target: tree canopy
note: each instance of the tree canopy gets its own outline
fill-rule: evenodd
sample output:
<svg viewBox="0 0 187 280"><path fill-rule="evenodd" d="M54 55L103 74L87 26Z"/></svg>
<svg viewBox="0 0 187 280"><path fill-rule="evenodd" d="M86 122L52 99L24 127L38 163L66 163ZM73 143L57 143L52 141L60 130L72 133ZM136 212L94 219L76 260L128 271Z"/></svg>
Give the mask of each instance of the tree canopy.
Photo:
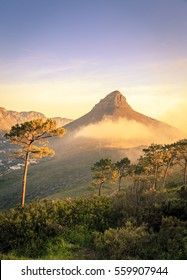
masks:
<svg viewBox="0 0 187 280"><path fill-rule="evenodd" d="M121 181L123 177L124 179L127 175L128 177L130 165L130 160L126 157L124 158L119 161L115 163L115 167L117 170L119 174L118 182L119 184L119 192L121 189Z"/></svg>
<svg viewBox="0 0 187 280"><path fill-rule="evenodd" d="M119 175L116 169L115 168L114 164L111 163L111 159L107 158L103 159L102 159L94 164L94 165L91 169L93 175L92 178L92 184L96 186L98 185L99 193L100 196L103 184L108 181L118 179Z"/></svg>

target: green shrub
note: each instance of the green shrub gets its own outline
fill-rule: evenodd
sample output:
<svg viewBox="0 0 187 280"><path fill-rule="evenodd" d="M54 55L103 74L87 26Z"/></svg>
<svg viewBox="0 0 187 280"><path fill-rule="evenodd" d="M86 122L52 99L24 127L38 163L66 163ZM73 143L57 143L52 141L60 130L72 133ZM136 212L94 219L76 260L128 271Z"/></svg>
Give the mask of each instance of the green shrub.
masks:
<svg viewBox="0 0 187 280"><path fill-rule="evenodd" d="M65 229L64 238L66 241L77 246L82 247L92 247L92 233L88 230L86 226L80 225L75 225L74 228L69 228Z"/></svg>
<svg viewBox="0 0 187 280"><path fill-rule="evenodd" d="M6 253L12 250L16 250L19 255L30 257L43 256L46 252L46 244L50 238L53 238L58 235L61 229L59 226L48 212L48 208L43 206L41 203L34 203L28 205L23 208L19 207L17 209L8 211L2 211L0 214L0 252Z"/></svg>
<svg viewBox="0 0 187 280"><path fill-rule="evenodd" d="M179 198L179 193L175 193L173 189L171 194L166 191L162 193L151 190L139 193L140 197L136 201L137 195L129 191L126 193L114 196L95 196L86 198L55 200L43 200L27 204L24 208L20 207L10 210L0 212L0 256L4 259L6 254L8 258L25 258L30 259L45 258L56 259L54 258L67 259L72 257L71 246L76 250L81 249L90 251L95 250L98 254L98 258L111 259L187 259L186 201ZM135 211L132 206L136 206Z"/></svg>
<svg viewBox="0 0 187 280"><path fill-rule="evenodd" d="M43 257L43 259L48 259L55 260L62 259L67 260L72 258L71 249L72 251L72 246L66 242L65 242L63 238L59 236L60 237L53 238L55 239L50 239L46 245L46 253Z"/></svg>
<svg viewBox="0 0 187 280"><path fill-rule="evenodd" d="M5 253L15 250L19 256L25 256L29 258L35 258L44 256L47 252L47 243L59 236L61 236L69 242L83 246L90 243L92 230L103 231L108 228L114 226L116 222L116 214L115 210L112 206L112 198L105 196L99 197L95 196L90 198L80 198L75 200L67 199L60 201L44 200L35 202L27 205L23 208L19 207L13 210L5 211L0 212L0 252Z"/></svg>
<svg viewBox="0 0 187 280"><path fill-rule="evenodd" d="M59 207L58 213L59 219L59 223L63 226L74 227L75 225L79 225L86 226L88 231L103 231L110 227L114 227L116 224L118 216L118 212L116 210L113 206L113 201L111 197L107 196L94 196L90 198L79 198L75 200L64 203L64 200Z"/></svg>
<svg viewBox="0 0 187 280"><path fill-rule="evenodd" d="M120 260L125 259L152 259L154 256L153 246L154 240L154 234L148 233L145 226L136 227L131 224L131 222L127 222L126 226L121 228L115 229L111 229L107 230L103 233L95 233L95 247L98 252L100 257L106 259L116 259Z"/></svg>
<svg viewBox="0 0 187 280"><path fill-rule="evenodd" d="M187 224L186 220L185 222L180 220L175 217L167 217L162 219L162 223L158 235L158 245L160 248L160 253L158 257L160 259L187 259Z"/></svg>

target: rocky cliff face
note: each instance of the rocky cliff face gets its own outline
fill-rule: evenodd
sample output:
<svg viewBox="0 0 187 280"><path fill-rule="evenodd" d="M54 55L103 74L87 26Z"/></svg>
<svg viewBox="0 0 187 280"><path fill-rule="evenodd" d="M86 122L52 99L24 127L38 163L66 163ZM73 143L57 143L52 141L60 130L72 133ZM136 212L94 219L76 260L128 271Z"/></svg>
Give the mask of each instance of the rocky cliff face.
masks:
<svg viewBox="0 0 187 280"><path fill-rule="evenodd" d="M8 130L14 125L17 123L22 123L36 119L43 119L43 120L47 119L45 115L41 113L33 111L27 112L19 112L8 110L7 110L4 108L0 107L0 130ZM57 127L63 126L67 124L73 120L70 119L58 117L56 118L51 118L57 122Z"/></svg>

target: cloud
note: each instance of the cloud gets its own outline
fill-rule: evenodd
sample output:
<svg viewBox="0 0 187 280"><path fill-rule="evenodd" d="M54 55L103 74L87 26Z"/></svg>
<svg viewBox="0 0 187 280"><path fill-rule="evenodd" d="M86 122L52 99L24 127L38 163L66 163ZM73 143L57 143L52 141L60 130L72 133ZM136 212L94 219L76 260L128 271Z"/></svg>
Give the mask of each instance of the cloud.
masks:
<svg viewBox="0 0 187 280"><path fill-rule="evenodd" d="M75 137L81 137L93 139L104 143L108 146L127 148L143 145L149 145L152 143L168 143L172 142L176 140L177 136L172 133L174 132L165 131L164 132L165 128L161 129L153 129L135 121L130 121L122 119L117 121L105 120L100 122L96 124L89 125L82 128L77 133Z"/></svg>

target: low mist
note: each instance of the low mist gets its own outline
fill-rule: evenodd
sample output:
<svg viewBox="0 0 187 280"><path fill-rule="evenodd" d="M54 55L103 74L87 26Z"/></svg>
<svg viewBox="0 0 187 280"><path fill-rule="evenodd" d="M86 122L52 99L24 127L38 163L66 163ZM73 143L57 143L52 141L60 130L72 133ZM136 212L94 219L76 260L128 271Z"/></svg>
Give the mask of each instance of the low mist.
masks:
<svg viewBox="0 0 187 280"><path fill-rule="evenodd" d="M149 145L152 143L170 143L179 139L178 135L175 135L171 130L166 131L166 128L153 129L135 121L130 121L121 119L117 121L105 120L100 122L96 124L89 125L82 128L76 133L75 137L77 138L82 137L89 138L103 142L108 146L127 148L144 145Z"/></svg>

